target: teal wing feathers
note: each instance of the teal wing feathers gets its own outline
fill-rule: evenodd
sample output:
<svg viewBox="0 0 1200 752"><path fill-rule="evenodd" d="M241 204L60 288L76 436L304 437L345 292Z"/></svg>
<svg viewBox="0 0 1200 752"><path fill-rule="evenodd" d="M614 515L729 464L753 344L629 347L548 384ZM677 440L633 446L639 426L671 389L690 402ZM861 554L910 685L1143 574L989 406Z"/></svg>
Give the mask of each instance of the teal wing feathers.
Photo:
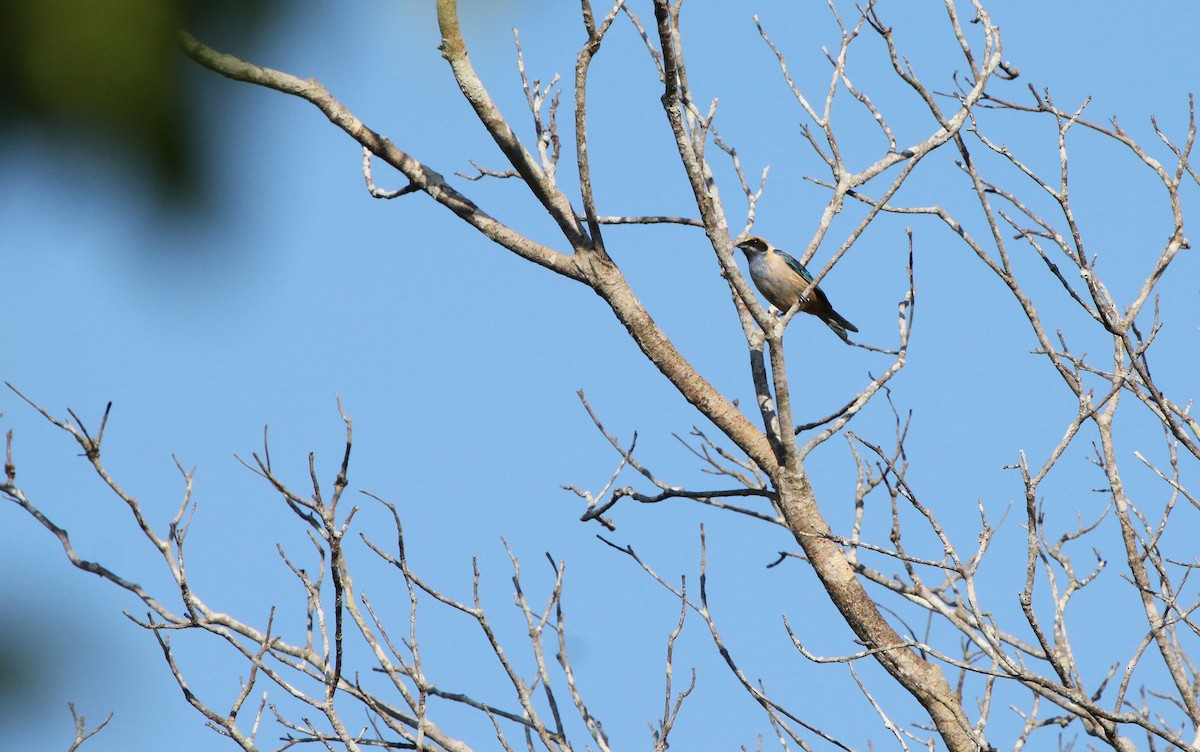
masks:
<svg viewBox="0 0 1200 752"><path fill-rule="evenodd" d="M813 276L801 262L786 252L780 251L777 248L776 251L789 267L801 276L806 282L813 282Z"/></svg>

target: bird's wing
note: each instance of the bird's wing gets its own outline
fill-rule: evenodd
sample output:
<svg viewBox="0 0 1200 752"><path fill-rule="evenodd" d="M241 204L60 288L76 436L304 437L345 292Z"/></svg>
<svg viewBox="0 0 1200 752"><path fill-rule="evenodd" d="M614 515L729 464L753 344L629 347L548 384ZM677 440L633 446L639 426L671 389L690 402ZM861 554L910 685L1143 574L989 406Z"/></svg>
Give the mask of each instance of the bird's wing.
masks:
<svg viewBox="0 0 1200 752"><path fill-rule="evenodd" d="M798 260L787 253L779 250L775 250L790 268L801 276L806 282L813 282L813 277L804 265Z"/></svg>

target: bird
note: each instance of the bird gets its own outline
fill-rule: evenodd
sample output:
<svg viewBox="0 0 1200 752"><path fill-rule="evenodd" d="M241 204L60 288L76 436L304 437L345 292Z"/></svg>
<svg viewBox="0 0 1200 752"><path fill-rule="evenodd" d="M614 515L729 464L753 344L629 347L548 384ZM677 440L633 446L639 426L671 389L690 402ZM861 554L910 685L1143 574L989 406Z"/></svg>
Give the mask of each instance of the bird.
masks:
<svg viewBox="0 0 1200 752"><path fill-rule="evenodd" d="M737 245L746 255L752 280L759 291L774 307L785 313L799 302L801 310L819 318L845 342L850 343L847 331L858 332L858 328L834 310L826 295L818 286L814 286L806 300L801 300L801 295L813 280L813 276L800 261L758 236L751 236L739 241Z"/></svg>

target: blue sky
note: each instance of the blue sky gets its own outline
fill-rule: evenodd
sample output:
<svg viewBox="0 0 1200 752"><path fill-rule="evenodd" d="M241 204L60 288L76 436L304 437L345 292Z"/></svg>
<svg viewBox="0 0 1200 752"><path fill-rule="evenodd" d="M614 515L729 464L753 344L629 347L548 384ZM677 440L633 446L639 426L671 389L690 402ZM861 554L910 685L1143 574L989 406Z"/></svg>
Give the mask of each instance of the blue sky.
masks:
<svg viewBox="0 0 1200 752"><path fill-rule="evenodd" d="M550 580L543 551L567 562L566 600L577 673L618 747L647 744L646 725L661 712L663 652L679 606L578 519L582 506L560 483L600 490L618 461L575 397L580 388L612 431L626 440L637 430L639 457L671 484L714 487L672 434L686 435L699 418L643 358L595 294L505 254L421 195L377 202L363 190L359 148L308 104L193 68L195 110L208 188L206 204L186 216L159 211L152 183L86 131L67 149L29 130L12 133L0 149L0 254L6 291L1 304L0 375L59 417L71 406L91 428L111 401L105 463L162 530L183 493L172 455L197 471L189 569L213 606L255 620L273 604L295 611L302 595L276 554L276 542L298 557L309 556L300 526L267 486L234 460L258 450L268 424L273 461L301 489L312 450L322 481L332 482L344 440L335 395L356 423L351 479L362 532L389 544L388 517L358 489L395 502L405 522L413 568L458 597L469 593L471 557L478 556L489 610L518 655L523 626L513 606L504 538L522 561L527 593L541 597ZM1023 449L1038 457L1052 447L1075 408L1047 367L1028 353L1034 343L1015 306L942 227L886 218L869 231L822 286L867 342L887 347L895 340L895 304L904 291L905 226L914 226L919 299L910 364L894 383L897 406L914 411L910 478L969 548L980 501L993 521L1021 497L1018 477L1002 469ZM40 680L24 697L0 701L0 721L15 749L66 749L71 735L68 700L93 723L112 711L115 720L83 749L211 749L221 744L173 686L155 642L120 613L142 614L132 597L69 567L53 539L16 507L0 505L0 627ZM668 579L696 572L700 523L709 543L710 598L743 669L859 749L888 738L879 723L837 725L848 707L873 720L844 672L811 666L791 650L779 614L803 624L814 651L835 655L855 649L803 565L764 566L796 545L780 530L681 504L617 508L615 542L634 545ZM323 83L365 122L442 173L503 165L437 55L438 32L428 4L371 2L283 14L257 47L225 50ZM824 3L732 3L684 6L691 83L703 97L720 97L717 126L752 176L772 165L755 231L794 251L808 240L823 194L802 176L823 174L796 128L803 118L750 19L757 12L807 91L820 92L828 72L819 47L838 43ZM1149 114L1178 136L1200 69L1190 55L1200 11L1189 3L1039 4L989 3L1021 78L996 90L1015 98L1048 86L1062 104L1093 95L1092 118L1116 114L1136 137L1150 139ZM601 213L693 214L646 53L628 25L620 22L592 68L592 159ZM720 390L753 405L743 339L711 251L695 228L608 228L608 248L663 329ZM126 512L89 472L73 443L8 392L0 393L4 430L12 429L19 484L70 534L79 552L161 592L167 580ZM1161 202L1123 153L1081 141L1076 196L1114 293L1125 301L1161 243ZM509 28L519 26L530 76L570 75L580 34L575 4L464 4L464 30L477 68L505 113L529 135ZM677 677L696 665L700 682L676 729L680 748L736 749L770 728L723 670L699 619L690 619L677 653ZM798 317L787 334L801 421L829 413L890 360L845 346L818 322ZM480 690L496 702L512 706L471 625L430 607L423 613L430 670L444 687ZM1185 253L1164 281L1164 340L1156 377L1193 395L1198 263ZM926 82L943 92L960 66L936 4L879 5ZM865 34L850 70L908 142L929 130L911 96L891 82L876 40ZM519 183L452 180L487 211L539 240L563 246ZM849 524L854 464L838 438L813 455L809 470L833 526ZM245 668L200 640L177 636L193 687L223 706ZM1064 526L1104 508L1080 447L1054 479ZM1041 167L1054 165L1051 123L1007 118L995 132ZM949 154L901 194L909 202L948 201ZM402 609L402 585L362 552L360 586ZM844 107L850 154L876 156L880 141L860 109ZM997 613L1015 616L1020 570L1005 571L999 558L990 585ZM856 432L886 443L892 419L882 401L855 422ZM713 148L711 156L734 227L743 211L731 172ZM1020 522L1011 515L997 545L1021 548ZM487 726L471 718L466 735L487 750ZM1069 328L1079 317L1051 302L1048 316ZM375 178L385 188L402 184L382 166ZM573 157L564 151L561 179L570 186ZM865 670L886 697L894 696L874 668ZM854 208L834 228L852 227Z"/></svg>

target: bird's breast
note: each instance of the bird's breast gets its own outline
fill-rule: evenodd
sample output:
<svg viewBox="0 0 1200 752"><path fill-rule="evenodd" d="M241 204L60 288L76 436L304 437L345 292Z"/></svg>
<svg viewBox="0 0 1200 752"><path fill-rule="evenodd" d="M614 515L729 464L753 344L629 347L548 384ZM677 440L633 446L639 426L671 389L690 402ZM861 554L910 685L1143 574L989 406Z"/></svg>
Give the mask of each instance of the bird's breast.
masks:
<svg viewBox="0 0 1200 752"><path fill-rule="evenodd" d="M773 255L763 255L750 264L751 277L760 291L769 302L781 311L787 311L796 303L808 283L798 275L781 259Z"/></svg>

